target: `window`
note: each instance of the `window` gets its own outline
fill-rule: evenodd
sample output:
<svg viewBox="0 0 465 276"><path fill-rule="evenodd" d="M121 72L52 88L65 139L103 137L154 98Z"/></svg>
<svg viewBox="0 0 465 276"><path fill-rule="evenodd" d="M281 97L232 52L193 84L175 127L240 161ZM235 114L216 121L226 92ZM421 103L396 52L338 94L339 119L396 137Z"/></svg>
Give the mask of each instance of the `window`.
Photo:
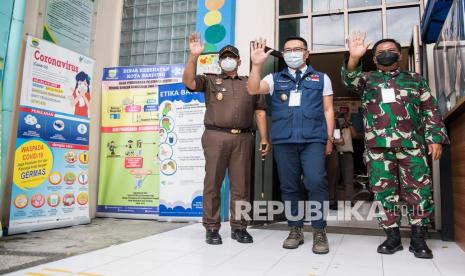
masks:
<svg viewBox="0 0 465 276"><path fill-rule="evenodd" d="M197 3L197 0L125 0L124 3L121 33L120 53L119 64L122 66L184 63L188 56L188 43L187 38L190 33L195 31Z"/></svg>
<svg viewBox="0 0 465 276"><path fill-rule="evenodd" d="M413 25L420 25L420 5L426 0L301 0L277 0L279 7L279 14L277 20L279 20L279 46L282 50L282 41L289 36L301 36L308 40L310 50L318 52L345 51L345 39L356 30L368 33L367 41L374 43L383 38L393 38L399 41L403 47L409 46L412 35Z"/></svg>
<svg viewBox="0 0 465 276"><path fill-rule="evenodd" d="M382 4L381 1L382 0L349 0L348 3L348 8L359 8L375 6L379 6Z"/></svg>
<svg viewBox="0 0 465 276"><path fill-rule="evenodd" d="M419 7L412 7L410 8L405 8L387 9L387 36L395 39L402 44L409 44L411 40L413 26L419 24ZM403 20L398 20L401 18Z"/></svg>
<svg viewBox="0 0 465 276"><path fill-rule="evenodd" d="M327 12L332 11L341 10L344 8L343 1L341 0L313 0L312 3L312 11L315 12Z"/></svg>
<svg viewBox="0 0 465 276"><path fill-rule="evenodd" d="M377 11L349 13L349 33L356 31L367 32L367 36L366 41L370 43L370 41L374 43L379 40L383 38L382 31L382 23L381 10Z"/></svg>
<svg viewBox="0 0 465 276"><path fill-rule="evenodd" d="M462 1L455 1L452 5L448 16L444 24L440 35L434 49L436 85L437 96L441 112L445 114L456 106L465 96L465 18L464 14L465 8L465 3Z"/></svg>
<svg viewBox="0 0 465 276"><path fill-rule="evenodd" d="M334 49L339 49L345 47L344 33L344 18L343 14L338 14L334 15L321 16L313 17L312 28L312 33L313 35L312 40L313 50Z"/></svg>
<svg viewBox="0 0 465 276"><path fill-rule="evenodd" d="M410 4L410 3L414 4L418 4L419 2L419 0L384 0L386 1L386 5L401 4Z"/></svg>
<svg viewBox="0 0 465 276"><path fill-rule="evenodd" d="M297 14L306 12L308 4L307 5L307 0L286 0L284 4L279 6L279 13L280 15Z"/></svg>
<svg viewBox="0 0 465 276"><path fill-rule="evenodd" d="M299 19L293 19L281 20L280 23L279 27L280 33L279 38L280 36L280 41L279 45L280 49L283 49L285 39L292 36L298 36L302 37L306 39L308 38L308 19L306 18L303 18Z"/></svg>

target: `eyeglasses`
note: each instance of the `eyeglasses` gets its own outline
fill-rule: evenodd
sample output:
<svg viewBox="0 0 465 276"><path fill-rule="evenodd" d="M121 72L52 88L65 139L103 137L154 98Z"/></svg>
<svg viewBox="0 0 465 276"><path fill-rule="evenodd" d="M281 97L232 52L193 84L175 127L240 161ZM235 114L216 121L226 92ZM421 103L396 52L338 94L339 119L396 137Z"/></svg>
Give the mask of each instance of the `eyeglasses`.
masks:
<svg viewBox="0 0 465 276"><path fill-rule="evenodd" d="M303 52L307 50L306 48L297 47L295 48L285 48L283 51L284 54L288 53L299 52Z"/></svg>

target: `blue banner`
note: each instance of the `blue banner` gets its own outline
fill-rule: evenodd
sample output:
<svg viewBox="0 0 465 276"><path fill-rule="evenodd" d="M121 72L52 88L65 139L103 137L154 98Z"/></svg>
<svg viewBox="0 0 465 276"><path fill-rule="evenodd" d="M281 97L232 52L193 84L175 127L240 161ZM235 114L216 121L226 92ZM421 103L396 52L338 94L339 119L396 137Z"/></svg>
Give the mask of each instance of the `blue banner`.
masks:
<svg viewBox="0 0 465 276"><path fill-rule="evenodd" d="M128 80L167 79L166 83L173 82L168 79L177 79L182 78L184 68L184 64L177 64L173 65L161 65L139 66L118 67L108 68L104 68L103 77L102 81L121 81ZM128 87L137 85L136 81L131 83L127 82ZM119 86L118 89L122 89Z"/></svg>
<svg viewBox="0 0 465 276"><path fill-rule="evenodd" d="M49 141L82 145L88 145L89 141L89 119L81 119L77 116L72 116L64 114L47 111L40 109L25 107L20 107L19 120L21 122L18 126L18 138L30 138L34 137L43 139Z"/></svg>
<svg viewBox="0 0 465 276"><path fill-rule="evenodd" d="M159 91L160 106L159 110L160 126L160 143L159 158L161 166L160 183L160 200L159 215L161 220L200 220L202 216L204 171L204 159L201 139L204 129L203 121L205 112L205 103L204 94L200 92L189 92L182 83L161 85Z"/></svg>

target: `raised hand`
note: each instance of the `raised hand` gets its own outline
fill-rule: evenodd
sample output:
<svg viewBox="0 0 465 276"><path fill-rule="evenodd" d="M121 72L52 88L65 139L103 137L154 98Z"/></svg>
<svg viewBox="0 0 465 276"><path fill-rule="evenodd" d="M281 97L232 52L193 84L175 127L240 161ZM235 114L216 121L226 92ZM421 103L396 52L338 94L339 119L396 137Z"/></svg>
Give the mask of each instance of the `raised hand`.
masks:
<svg viewBox="0 0 465 276"><path fill-rule="evenodd" d="M269 50L268 52L265 52L266 43L266 39L260 38L258 39L252 43L251 56L251 60L253 65L262 65L266 60L269 56L273 50Z"/></svg>
<svg viewBox="0 0 465 276"><path fill-rule="evenodd" d="M202 44L200 33L191 33L191 34L189 37L189 45L190 51L192 56L200 56L204 50L205 48L205 40Z"/></svg>
<svg viewBox="0 0 465 276"><path fill-rule="evenodd" d="M355 31L349 36L348 41L348 45L349 49L350 57L355 59L359 59L363 57L371 43L365 43L366 33L362 33L359 31Z"/></svg>

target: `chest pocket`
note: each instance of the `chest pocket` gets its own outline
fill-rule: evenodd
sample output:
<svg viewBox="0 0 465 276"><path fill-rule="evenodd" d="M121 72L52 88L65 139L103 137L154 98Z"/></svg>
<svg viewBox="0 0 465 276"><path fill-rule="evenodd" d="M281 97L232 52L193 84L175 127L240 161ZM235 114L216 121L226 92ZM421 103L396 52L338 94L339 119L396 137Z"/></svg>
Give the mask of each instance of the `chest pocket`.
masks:
<svg viewBox="0 0 465 276"><path fill-rule="evenodd" d="M375 84L371 84L367 85L365 90L362 96L362 103L369 104L373 103L374 104L378 104L382 103L381 88L383 86L373 85Z"/></svg>
<svg viewBox="0 0 465 276"><path fill-rule="evenodd" d="M317 90L322 90L324 85L322 81L318 81L306 80L306 79L302 81L301 86L306 89Z"/></svg>
<svg viewBox="0 0 465 276"><path fill-rule="evenodd" d="M274 85L274 90L277 91L290 91L294 89L295 89L295 83L292 81L288 79L284 79L286 80L278 80Z"/></svg>
<svg viewBox="0 0 465 276"><path fill-rule="evenodd" d="M421 97L420 93L416 88L412 87L406 87L404 88L400 88L399 91L400 97L402 101L402 102L410 104L417 106L420 106L421 104Z"/></svg>

